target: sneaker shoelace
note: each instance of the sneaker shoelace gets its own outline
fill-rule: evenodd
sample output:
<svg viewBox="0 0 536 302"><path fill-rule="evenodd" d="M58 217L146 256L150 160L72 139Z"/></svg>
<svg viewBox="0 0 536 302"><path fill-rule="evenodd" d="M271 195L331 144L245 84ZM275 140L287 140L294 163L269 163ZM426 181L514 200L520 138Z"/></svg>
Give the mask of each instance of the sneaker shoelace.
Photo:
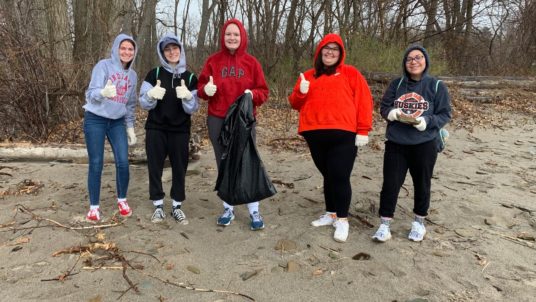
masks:
<svg viewBox="0 0 536 302"><path fill-rule="evenodd" d="M152 218L154 219L155 218L159 218L163 219L164 218L164 214L162 208L157 208L153 214Z"/></svg>
<svg viewBox="0 0 536 302"><path fill-rule="evenodd" d="M256 222L261 221L262 217L261 216L258 212L254 212L251 216L252 216L252 220Z"/></svg>
<svg viewBox="0 0 536 302"><path fill-rule="evenodd" d="M179 221L183 221L185 218L185 216L182 210L178 208L174 208L172 212L173 217L177 220Z"/></svg>
<svg viewBox="0 0 536 302"><path fill-rule="evenodd" d="M228 218L233 216L233 211L231 209L227 208L226 208L222 216L222 218Z"/></svg>

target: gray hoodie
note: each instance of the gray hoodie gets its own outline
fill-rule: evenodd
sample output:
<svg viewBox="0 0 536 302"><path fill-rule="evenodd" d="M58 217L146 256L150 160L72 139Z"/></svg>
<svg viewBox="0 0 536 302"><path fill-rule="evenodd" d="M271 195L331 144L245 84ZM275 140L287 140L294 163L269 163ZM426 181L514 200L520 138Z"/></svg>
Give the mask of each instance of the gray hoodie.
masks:
<svg viewBox="0 0 536 302"><path fill-rule="evenodd" d="M136 92L137 78L136 72L132 68L137 52L138 48L133 38L125 34L119 34L115 39L111 51L111 57L106 59L100 60L93 69L90 84L85 94L86 98L86 103L83 107L85 110L102 117L112 119L118 119L124 117L127 128L134 127L135 119L135 109L137 98ZM119 53L119 46L123 40L129 40L135 45L135 52L133 60L128 64L128 68L124 69L120 60ZM102 96L100 92L105 86L109 79L116 87L117 95L113 98L106 98Z"/></svg>
<svg viewBox="0 0 536 302"><path fill-rule="evenodd" d="M178 37L172 34L165 34L159 41L156 46L156 50L161 66L167 71L172 74L172 80L171 87L165 87L163 88L173 90L179 83L178 80L186 70L186 57L185 50L182 44L179 40ZM180 46L180 55L178 64L174 67L173 67L168 63L163 54L162 45L164 43L168 43L171 42ZM154 87L150 82L144 81L141 86L140 93L140 104L143 109L148 110L154 109L157 104L156 100L150 98L147 94L148 91ZM199 105L197 93L197 89L193 89L191 92L193 96L191 100L182 100L182 106L185 112L190 115L197 111L199 109ZM177 78L177 82L172 82ZM171 94L175 95L174 90ZM153 71L149 72L153 74Z"/></svg>

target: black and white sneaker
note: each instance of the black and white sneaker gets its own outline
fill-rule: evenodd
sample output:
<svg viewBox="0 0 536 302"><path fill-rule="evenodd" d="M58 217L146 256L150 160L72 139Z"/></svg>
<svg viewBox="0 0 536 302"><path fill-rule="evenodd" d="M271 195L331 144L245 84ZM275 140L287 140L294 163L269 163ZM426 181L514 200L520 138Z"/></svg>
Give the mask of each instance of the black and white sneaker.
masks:
<svg viewBox="0 0 536 302"><path fill-rule="evenodd" d="M163 207L159 206L158 206L154 208L156 209L155 210L152 216L151 221L154 223L158 223L162 222L165 218L165 214L163 210Z"/></svg>
<svg viewBox="0 0 536 302"><path fill-rule="evenodd" d="M183 225L187 225L189 223L183 211L178 207L173 207L171 213L172 217L176 220L175 221Z"/></svg>

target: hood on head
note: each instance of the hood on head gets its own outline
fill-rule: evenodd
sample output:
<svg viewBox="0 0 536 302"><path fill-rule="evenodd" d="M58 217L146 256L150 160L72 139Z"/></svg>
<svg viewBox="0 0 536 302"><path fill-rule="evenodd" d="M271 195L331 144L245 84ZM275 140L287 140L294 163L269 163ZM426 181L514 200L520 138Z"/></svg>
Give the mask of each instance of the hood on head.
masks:
<svg viewBox="0 0 536 302"><path fill-rule="evenodd" d="M156 48L158 57L161 65L168 71L172 73L179 73L177 74L183 73L186 69L186 59L185 50L183 46L180 42L177 36L170 34L165 34L161 38L157 44ZM169 44L175 44L179 45L180 49L180 55L178 64L173 68L166 60L163 51L164 47Z"/></svg>
<svg viewBox="0 0 536 302"><path fill-rule="evenodd" d="M321 51L323 47L330 43L337 43L339 46L341 50L340 55L340 60L338 65L340 65L344 64L345 57L346 55L344 45L341 37L337 34L333 33L329 33L320 41L315 51L313 62L313 66L314 65L319 55L321 55Z"/></svg>
<svg viewBox="0 0 536 302"><path fill-rule="evenodd" d="M128 40L132 42L135 48L134 55L132 60L127 66L128 69L132 68L133 63L136 57L138 50L138 49L137 45L135 41L131 36L124 34L119 34L115 39L112 46L111 53L111 57L113 62L117 65L122 67L122 64L119 55L119 47L120 45L123 41Z"/></svg>
<svg viewBox="0 0 536 302"><path fill-rule="evenodd" d="M425 48L423 46L416 44L411 44L405 51L405 52L402 63L402 69L405 77L409 79L410 78L411 78L406 68L406 60L410 52L414 50L420 50L423 54L425 58L425 62L426 64L425 68L423 72L423 76L426 75L429 69L430 65L429 57L427 52Z"/></svg>
<svg viewBox="0 0 536 302"><path fill-rule="evenodd" d="M237 54L245 53L247 49L248 43L248 39L246 31L242 23L237 19L233 18L226 21L223 26L221 30L220 37L220 46L222 51L225 51L229 53L229 51L225 46L225 31L228 25L233 24L237 25L239 29L240 33L240 36L241 40L240 45L236 51Z"/></svg>

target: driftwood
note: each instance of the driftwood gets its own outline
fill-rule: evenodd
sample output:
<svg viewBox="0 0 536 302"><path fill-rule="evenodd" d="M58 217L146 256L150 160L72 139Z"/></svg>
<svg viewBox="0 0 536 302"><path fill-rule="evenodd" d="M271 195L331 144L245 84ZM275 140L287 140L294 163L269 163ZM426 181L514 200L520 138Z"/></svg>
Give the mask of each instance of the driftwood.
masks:
<svg viewBox="0 0 536 302"><path fill-rule="evenodd" d="M451 93L464 100L488 102L491 101L499 101L507 97L511 97L513 93L517 97L533 99L536 92L536 77L503 77L481 76L459 76L455 77L449 76L438 76L437 78L444 82L448 87ZM376 100L380 100L383 93L390 81L401 76L396 74L382 73L366 73L365 75Z"/></svg>
<svg viewBox="0 0 536 302"><path fill-rule="evenodd" d="M0 158L17 161L58 161L82 163L87 163L88 158L86 146L81 144L68 144L70 145L52 144L36 145L28 143L16 143L10 144L2 143L0 146ZM129 160L136 162L146 162L145 149L140 146L140 147L129 149ZM111 150L108 145L105 149L105 162L113 162L113 155Z"/></svg>

